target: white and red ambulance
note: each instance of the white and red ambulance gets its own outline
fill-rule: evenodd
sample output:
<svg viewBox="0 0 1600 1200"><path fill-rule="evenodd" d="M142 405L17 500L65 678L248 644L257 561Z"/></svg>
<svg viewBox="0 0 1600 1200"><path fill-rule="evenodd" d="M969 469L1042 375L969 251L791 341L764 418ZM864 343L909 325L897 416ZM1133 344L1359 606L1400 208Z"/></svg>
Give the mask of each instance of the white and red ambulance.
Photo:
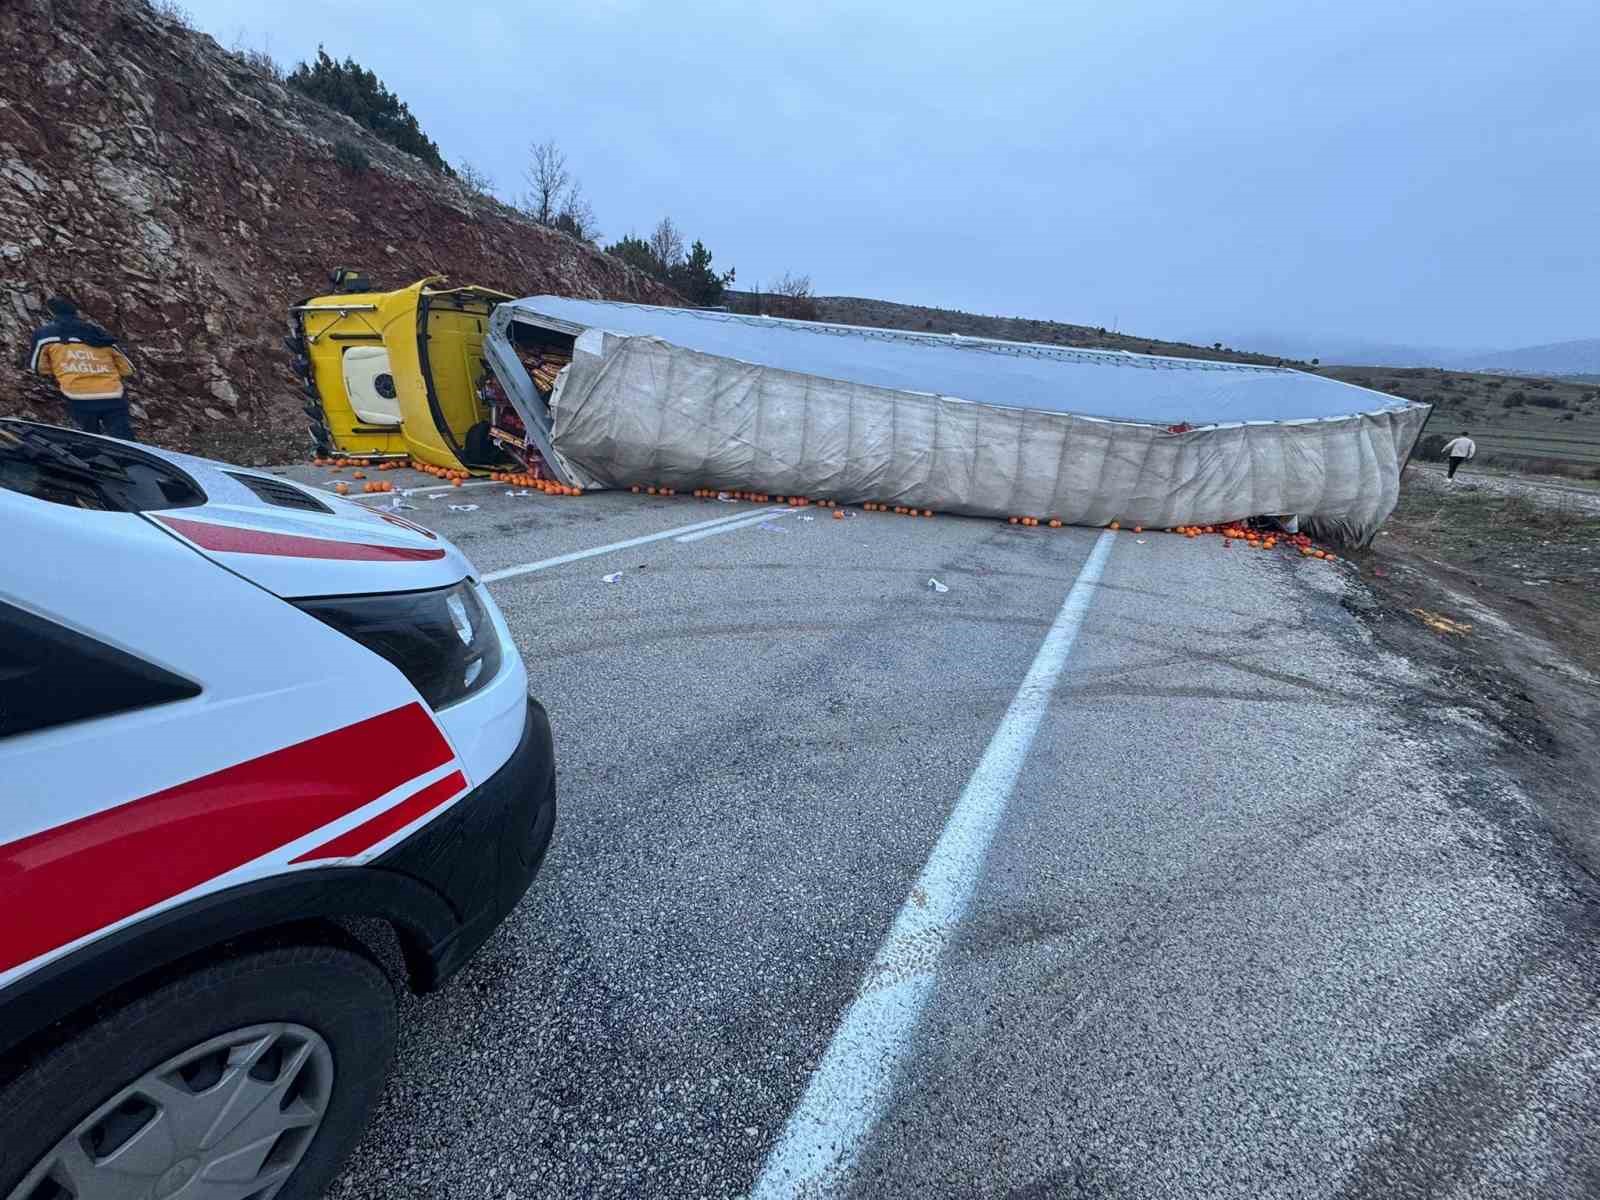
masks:
<svg viewBox="0 0 1600 1200"><path fill-rule="evenodd" d="M394 1040L394 996L375 929L397 944L409 985L435 988L481 944L527 889L544 856L556 818L551 730L498 608L458 549L399 514L312 492L280 477L39 424L0 419L0 1199L318 1197L358 1134L385 1075Z"/></svg>

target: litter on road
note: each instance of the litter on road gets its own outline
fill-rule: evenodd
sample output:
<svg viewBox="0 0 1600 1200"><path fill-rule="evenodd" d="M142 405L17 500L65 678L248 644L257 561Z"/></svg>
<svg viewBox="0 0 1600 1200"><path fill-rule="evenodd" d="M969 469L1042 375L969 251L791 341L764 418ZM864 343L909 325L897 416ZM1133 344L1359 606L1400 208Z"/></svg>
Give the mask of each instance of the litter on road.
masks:
<svg viewBox="0 0 1600 1200"><path fill-rule="evenodd" d="M602 581L608 584L612 584L620 582L623 578L623 572L615 572L602 576Z"/></svg>
<svg viewBox="0 0 1600 1200"><path fill-rule="evenodd" d="M937 593L941 594L946 593L950 590L948 586L937 579L930 577L927 584L928 588Z"/></svg>
<svg viewBox="0 0 1600 1200"><path fill-rule="evenodd" d="M1437 633L1459 636L1465 636L1470 633L1473 627L1471 623L1459 622L1440 614L1419 608L1414 608L1411 613Z"/></svg>

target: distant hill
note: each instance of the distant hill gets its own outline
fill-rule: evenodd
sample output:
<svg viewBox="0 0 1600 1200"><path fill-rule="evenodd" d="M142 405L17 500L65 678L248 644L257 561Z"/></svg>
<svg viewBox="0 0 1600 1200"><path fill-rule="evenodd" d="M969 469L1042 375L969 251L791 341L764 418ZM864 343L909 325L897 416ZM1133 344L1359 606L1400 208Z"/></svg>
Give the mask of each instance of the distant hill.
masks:
<svg viewBox="0 0 1600 1200"><path fill-rule="evenodd" d="M1538 375L1600 375L1600 337L1553 343L1504 351L1472 357L1454 365L1466 370Z"/></svg>
<svg viewBox="0 0 1600 1200"><path fill-rule="evenodd" d="M1340 365L1321 369L1319 373L1354 384L1434 405L1419 454L1424 458L1434 457L1444 438L1466 429L1479 445L1479 463L1600 479L1600 387L1571 378L1549 379L1419 368Z"/></svg>
<svg viewBox="0 0 1600 1200"><path fill-rule="evenodd" d="M814 296L815 319L836 323L1058 345L1094 349L1124 350L1135 353L1270 365L1305 366L1301 362L1272 354L1252 353L1244 350L1140 337L1099 328L1031 318L994 316L859 297ZM735 301L748 297L749 293L736 293Z"/></svg>
<svg viewBox="0 0 1600 1200"><path fill-rule="evenodd" d="M1301 336L1258 332L1231 334L1230 344L1246 347L1257 353L1277 355L1289 359L1307 361L1317 357L1321 362L1353 365L1389 365L1407 367L1453 367L1479 352L1445 347L1354 338Z"/></svg>

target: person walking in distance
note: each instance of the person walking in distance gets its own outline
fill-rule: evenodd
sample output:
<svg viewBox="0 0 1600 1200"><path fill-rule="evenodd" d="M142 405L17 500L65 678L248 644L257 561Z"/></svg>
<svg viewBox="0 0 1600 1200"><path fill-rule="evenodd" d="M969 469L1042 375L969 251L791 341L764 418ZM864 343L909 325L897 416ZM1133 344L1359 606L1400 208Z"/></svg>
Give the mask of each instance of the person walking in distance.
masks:
<svg viewBox="0 0 1600 1200"><path fill-rule="evenodd" d="M1474 457L1476 452L1476 445L1464 430L1459 436L1446 443L1442 452L1448 460L1447 477L1453 479L1460 466L1466 461Z"/></svg>
<svg viewBox="0 0 1600 1200"><path fill-rule="evenodd" d="M29 369L41 375L51 375L68 404L73 421L84 430L132 441L133 437L123 379L133 374L133 367L113 336L100 326L81 317L74 303L59 295L48 300L46 305L52 319L33 333Z"/></svg>

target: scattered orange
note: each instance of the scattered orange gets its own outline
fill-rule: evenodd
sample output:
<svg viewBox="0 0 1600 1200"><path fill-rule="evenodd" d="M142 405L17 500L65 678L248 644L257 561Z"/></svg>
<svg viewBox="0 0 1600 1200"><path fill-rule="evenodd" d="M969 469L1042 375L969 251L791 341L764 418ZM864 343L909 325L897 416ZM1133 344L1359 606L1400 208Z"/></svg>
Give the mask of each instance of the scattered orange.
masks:
<svg viewBox="0 0 1600 1200"><path fill-rule="evenodd" d="M342 495L347 495L350 490L348 483L341 481L336 483L334 489L337 494Z"/></svg>
<svg viewBox="0 0 1600 1200"><path fill-rule="evenodd" d="M845 515L842 511L836 510L832 514L834 519L839 520L843 520Z"/></svg>

